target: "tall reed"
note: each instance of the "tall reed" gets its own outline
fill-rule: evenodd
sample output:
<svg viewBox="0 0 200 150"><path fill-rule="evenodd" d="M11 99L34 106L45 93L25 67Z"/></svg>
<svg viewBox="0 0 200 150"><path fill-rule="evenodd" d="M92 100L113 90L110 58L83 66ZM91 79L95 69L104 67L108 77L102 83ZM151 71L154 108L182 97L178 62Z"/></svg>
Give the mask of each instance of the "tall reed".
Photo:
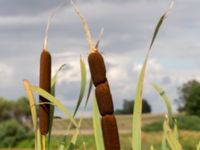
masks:
<svg viewBox="0 0 200 150"><path fill-rule="evenodd" d="M98 46L98 44L95 48L94 45L87 23L84 18L79 11L79 10L75 5L73 1L74 0L71 0L71 3L75 10L77 14L80 18L83 24L85 32L86 32L87 39L89 43L89 49L88 62L92 80L95 87L95 93L99 110L102 117L101 119L101 123L105 148L107 150L120 150L120 146L119 139L118 130L116 121L113 111L114 113L112 97L110 90L108 81L106 75L106 69L105 65L104 60L101 54L99 53Z"/></svg>

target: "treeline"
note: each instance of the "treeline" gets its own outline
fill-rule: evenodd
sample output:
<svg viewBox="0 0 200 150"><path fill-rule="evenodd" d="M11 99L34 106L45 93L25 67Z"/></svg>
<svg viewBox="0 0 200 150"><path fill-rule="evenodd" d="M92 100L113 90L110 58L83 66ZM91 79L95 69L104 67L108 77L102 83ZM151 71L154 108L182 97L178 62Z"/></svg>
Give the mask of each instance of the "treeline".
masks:
<svg viewBox="0 0 200 150"><path fill-rule="evenodd" d="M124 99L123 101L123 105L122 109L118 109L114 112L117 114L133 114L134 106L134 100L130 100ZM151 109L152 110L150 105L146 99L143 99L142 106L142 113L151 113Z"/></svg>
<svg viewBox="0 0 200 150"><path fill-rule="evenodd" d="M14 118L18 120L16 121L22 122L20 123L26 122L31 119L31 114L28 101L26 97L21 97L16 100L9 100L2 97L0 97L0 122L8 120Z"/></svg>
<svg viewBox="0 0 200 150"><path fill-rule="evenodd" d="M0 132L1 130L0 137L0 147L3 148L15 147L19 142L25 139L30 138L30 139L33 137L33 133L31 127L31 115L28 101L26 97L21 97L14 101L15 100L9 100L2 97L0 97Z"/></svg>

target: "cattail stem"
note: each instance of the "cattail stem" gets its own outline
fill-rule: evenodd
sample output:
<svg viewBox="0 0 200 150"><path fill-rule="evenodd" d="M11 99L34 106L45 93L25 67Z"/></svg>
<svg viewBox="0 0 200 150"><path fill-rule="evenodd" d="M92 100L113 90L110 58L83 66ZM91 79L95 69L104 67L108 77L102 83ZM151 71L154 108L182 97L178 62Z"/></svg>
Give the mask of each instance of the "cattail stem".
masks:
<svg viewBox="0 0 200 150"><path fill-rule="evenodd" d="M42 135L42 150L46 150L46 135Z"/></svg>

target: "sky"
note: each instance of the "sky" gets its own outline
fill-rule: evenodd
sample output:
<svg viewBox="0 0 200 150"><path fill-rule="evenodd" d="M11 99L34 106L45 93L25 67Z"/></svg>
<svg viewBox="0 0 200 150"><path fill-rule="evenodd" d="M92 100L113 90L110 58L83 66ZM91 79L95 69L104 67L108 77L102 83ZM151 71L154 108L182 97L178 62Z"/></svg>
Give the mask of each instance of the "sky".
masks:
<svg viewBox="0 0 200 150"><path fill-rule="evenodd" d="M28 79L32 85L38 85L40 55L43 45L45 29L47 22L48 16L54 9L62 4L67 3L67 5L61 11L57 13L53 20L49 30L49 39L48 44L49 50L52 56L52 66L53 73L58 69L60 65L66 64L65 69L59 73L58 80L56 87L56 97L62 101L71 111L74 110L80 87L80 69L79 60L81 55L87 65L88 45L82 25L79 19L70 5L65 0L33 0L35 1L20 0L14 1L0 0L0 96L13 100L26 95L23 86L23 80ZM159 0L78 0L77 4L89 25L93 39L97 40L101 28L104 28L104 33L100 45L100 50L104 57L107 69L107 74L113 98L115 108L121 108L123 103L123 99L134 99L136 85L139 73L156 24L162 14L169 7L169 1ZM144 93L144 97L151 105L154 113L166 112L165 106L160 97L152 87L151 84L156 83L166 91L173 105L174 112L178 108L174 100L178 97L177 88L188 81L193 79L200 80L200 62L199 58L200 54L200 17L199 0L176 0L173 8L170 12L161 29L155 42L149 60L145 80ZM89 114L92 109L92 97L89 102L88 109L84 114ZM87 66L87 79L90 79L89 71Z"/></svg>

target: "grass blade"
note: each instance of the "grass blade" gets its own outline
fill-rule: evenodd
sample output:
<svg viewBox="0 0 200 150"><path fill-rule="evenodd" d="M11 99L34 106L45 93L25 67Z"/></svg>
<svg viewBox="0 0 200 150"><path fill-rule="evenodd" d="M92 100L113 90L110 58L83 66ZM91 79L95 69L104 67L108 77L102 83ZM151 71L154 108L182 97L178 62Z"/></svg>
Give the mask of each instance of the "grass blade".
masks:
<svg viewBox="0 0 200 150"><path fill-rule="evenodd" d="M169 123L168 118L167 116L163 124L163 128L165 137L166 138L168 143L172 150L183 150L180 144L173 133L170 127L169 128Z"/></svg>
<svg viewBox="0 0 200 150"><path fill-rule="evenodd" d="M27 80L25 80L23 81L25 90L29 101L29 104L31 112L32 119L33 125L35 136L35 148L37 147L38 150L39 150L38 148L40 147L41 150L41 143L39 142L41 142L38 138L40 137L37 135L40 135L40 130L38 133L39 128L38 130L37 117L36 104L32 91L30 87L29 81Z"/></svg>
<svg viewBox="0 0 200 150"><path fill-rule="evenodd" d="M160 28L163 22L167 16L169 12L172 8L174 4L174 1L172 0L171 1L169 8L168 7L167 11L164 12L164 13L159 20L154 31L153 35L149 49L150 50L151 49L156 38Z"/></svg>
<svg viewBox="0 0 200 150"><path fill-rule="evenodd" d="M54 75L51 80L51 95L55 96L55 88L57 77L59 72L63 70L62 69L66 66L66 64L62 64L64 65L61 65Z"/></svg>
<svg viewBox="0 0 200 150"><path fill-rule="evenodd" d="M85 92L86 84L86 69L85 64L82 58L80 58L80 62L81 74L81 85L79 97L77 103L73 116L75 116L79 108L83 98Z"/></svg>
<svg viewBox="0 0 200 150"><path fill-rule="evenodd" d="M75 120L74 119L72 114L68 110L60 101L60 100L57 99L53 96L44 90L36 86L31 86L32 91L35 92L40 95L46 98L47 99L60 109L69 119L74 125L77 129L78 127L78 126Z"/></svg>
<svg viewBox="0 0 200 150"><path fill-rule="evenodd" d="M158 85L154 84L152 84L153 88L159 93L163 100L165 104L168 111L169 121L170 125L174 124L173 123L173 114L172 116L173 113L171 104L169 99L164 90L159 87Z"/></svg>
<svg viewBox="0 0 200 150"><path fill-rule="evenodd" d="M76 128L76 129L70 142L68 146L67 145L67 150L73 150L75 147L78 136L80 131L80 127L82 122L83 117L80 118L82 119L80 119L78 124L79 126L79 128Z"/></svg>
<svg viewBox="0 0 200 150"><path fill-rule="evenodd" d="M59 150L64 150L66 144L66 140L67 138L68 137L64 136L61 141L59 145Z"/></svg>
<svg viewBox="0 0 200 150"><path fill-rule="evenodd" d="M141 119L142 101L143 88L145 72L149 55L150 52L157 35L160 28L169 11L172 7L173 5L173 1L172 1L169 8L161 17L158 22L154 31L152 39L144 61L144 63L141 70L137 84L136 93L135 92L134 110L133 114L132 137L132 146L133 150L141 150Z"/></svg>
<svg viewBox="0 0 200 150"><path fill-rule="evenodd" d="M27 97L28 95L29 104L31 111L33 125L35 133L37 132L37 119L36 104L35 99L34 99L32 91L30 87L30 85L28 81L29 80L24 80L24 86L26 91Z"/></svg>
<svg viewBox="0 0 200 150"><path fill-rule="evenodd" d="M197 146L197 150L200 150L200 140Z"/></svg>
<svg viewBox="0 0 200 150"><path fill-rule="evenodd" d="M174 136L175 136L177 140L179 140L179 136L178 129L177 121L178 120L174 119L174 126L173 130Z"/></svg>
<svg viewBox="0 0 200 150"><path fill-rule="evenodd" d="M95 139L96 147L97 150L104 150L104 147L103 136L101 128L100 115L97 104L96 99L96 97L93 102L93 126Z"/></svg>
<svg viewBox="0 0 200 150"><path fill-rule="evenodd" d="M150 147L150 150L156 150L152 144Z"/></svg>
<svg viewBox="0 0 200 150"><path fill-rule="evenodd" d="M92 89L93 85L92 79L90 79L88 91L86 100L85 104L84 109L86 109L89 99Z"/></svg>
<svg viewBox="0 0 200 150"><path fill-rule="evenodd" d="M165 136L162 138L161 149L162 150L169 150Z"/></svg>
<svg viewBox="0 0 200 150"><path fill-rule="evenodd" d="M54 114L54 105L50 105L50 112L49 116L50 114L49 121L49 131L47 143L47 149L50 150L51 136L53 122ZM63 65L61 65L54 75L51 80L51 96L52 94L55 98L55 87L58 73L62 70L65 65L64 63Z"/></svg>

